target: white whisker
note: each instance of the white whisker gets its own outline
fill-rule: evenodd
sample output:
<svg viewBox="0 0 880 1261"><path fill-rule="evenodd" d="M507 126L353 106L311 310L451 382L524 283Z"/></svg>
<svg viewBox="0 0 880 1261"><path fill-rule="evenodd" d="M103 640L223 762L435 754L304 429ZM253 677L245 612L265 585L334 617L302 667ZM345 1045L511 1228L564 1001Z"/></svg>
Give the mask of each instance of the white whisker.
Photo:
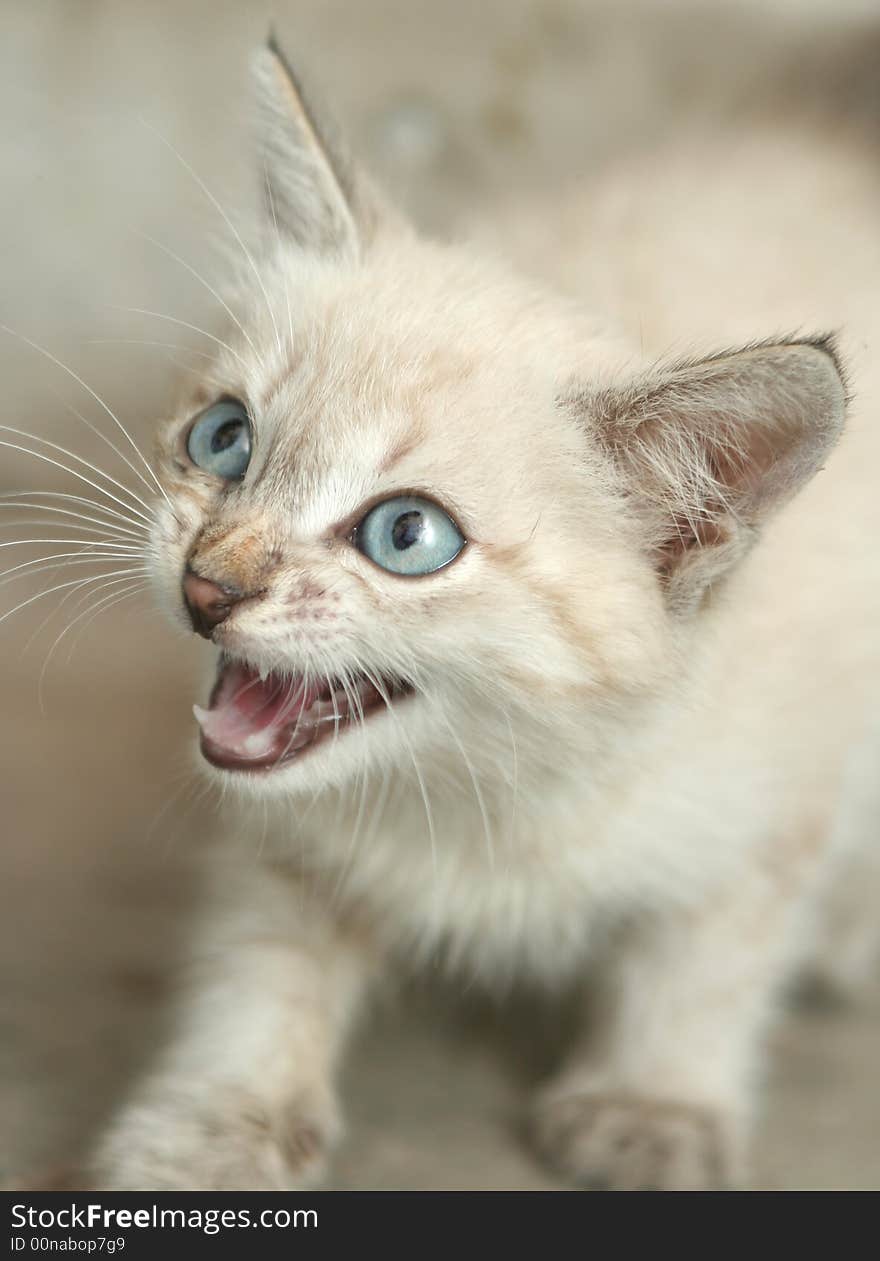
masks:
<svg viewBox="0 0 880 1261"><path fill-rule="evenodd" d="M52 390L53 394L65 409L105 443L139 480L149 494L153 494L154 488L121 449L106 434L56 391ZM135 496L140 503L145 505L143 500ZM134 494L129 489L128 494ZM104 472L105 477L110 476Z"/></svg>
<svg viewBox="0 0 880 1261"><path fill-rule="evenodd" d="M365 676L373 685L383 700L399 731L407 747L418 783L428 826L432 860L432 865L435 875L437 870L437 860L436 837L433 818L426 786L415 752L407 735L395 712L390 697L380 680L363 667L361 667Z"/></svg>
<svg viewBox="0 0 880 1261"><path fill-rule="evenodd" d="M37 684L38 702L41 713L45 713L45 704L44 689L45 677L54 654L69 632L80 622L90 614L94 616L110 603L117 602L138 590L143 589L144 583L139 580L121 594L115 589L107 596L103 597L72 619L55 639L48 651L39 675ZM89 593L94 595L110 586L115 587L123 580L115 579L101 585ZM75 645L75 640L71 647L71 653Z"/></svg>
<svg viewBox="0 0 880 1261"><path fill-rule="evenodd" d="M26 655L31 646L54 617L58 616L64 607L77 593L78 588L82 593L79 599L74 601L72 609L76 611L90 596L91 592L88 586L89 578L81 580L79 588L75 587L67 591L65 595L61 596L56 605L38 625L28 638L22 649L22 656ZM56 565L47 565L45 569L52 569L65 567L60 563ZM116 580L121 583L129 580L127 576ZM41 569L33 572L43 572Z"/></svg>
<svg viewBox="0 0 880 1261"><path fill-rule="evenodd" d="M99 574L87 579L74 579L55 586L37 593L21 602L11 610L0 616L0 624L10 617L38 600L61 590L66 590L71 586L99 580L103 577L111 577L140 571L128 568L108 574ZM148 572L145 568L142 572Z"/></svg>
<svg viewBox="0 0 880 1261"><path fill-rule="evenodd" d="M200 358L212 361L216 360L216 353L201 351L192 347L182 346L177 343L165 342L152 339L113 337L115 338L95 338L87 339L84 344L91 345L128 345L160 348L185 353Z"/></svg>
<svg viewBox="0 0 880 1261"><path fill-rule="evenodd" d="M65 663L70 664L73 653L80 642L85 632L99 614L106 611L117 604L149 591L150 585L149 581L142 580L129 589L124 589L122 593L116 593L113 599L103 604L100 609L93 608L92 615L81 627L71 642Z"/></svg>
<svg viewBox="0 0 880 1261"><path fill-rule="evenodd" d="M163 349L169 362L182 371L198 376L200 380L208 381L220 390L228 389L228 381L224 381L204 369L183 361L178 354L185 354L206 360L212 363L216 362L217 357L215 353L205 352L173 343L135 338L107 338L103 339L90 339L90 344L109 345L113 343Z"/></svg>
<svg viewBox="0 0 880 1261"><path fill-rule="evenodd" d="M131 516L123 514L112 508L89 498L64 492L35 489L0 493L0 501L14 501L29 496L41 496L45 498L60 499L85 505L117 520L126 522L128 527L127 532L147 535L149 528L149 522L146 526ZM44 505L40 504L48 511L59 511Z"/></svg>
<svg viewBox="0 0 880 1261"><path fill-rule="evenodd" d="M105 555L84 557L78 554L66 554L71 555L71 559L59 559L55 557L42 557L5 571L0 576L0 588L20 579L51 571L94 564L99 560L116 559L131 559L131 558L109 554Z"/></svg>
<svg viewBox="0 0 880 1261"><path fill-rule="evenodd" d="M434 711L439 713L460 753L472 783L483 825L486 845L487 856L490 869L494 869L494 847L488 812L485 803L477 778L470 759L458 735L448 717L439 705L435 703L432 707Z"/></svg>
<svg viewBox="0 0 880 1261"><path fill-rule="evenodd" d="M137 234L187 270L219 303L242 334L253 352L257 353L256 348L246 329L221 295L195 268L161 242L146 233L138 231Z"/></svg>
<svg viewBox="0 0 880 1261"><path fill-rule="evenodd" d="M362 750L362 758L358 776L361 782L357 812L345 854L343 858L331 896L331 903L336 901L339 896L356 849L362 825L366 804L368 758L365 744ZM364 717L356 686L353 682L350 688L347 674L343 673L340 680L348 703L350 713L354 715L363 733Z"/></svg>
<svg viewBox="0 0 880 1261"><path fill-rule="evenodd" d="M242 251L261 290L275 333L279 354L283 351L280 335L268 295L261 275L243 239L226 211L194 169L162 134L146 120L141 121L154 133L180 163L218 212L231 231Z"/></svg>
<svg viewBox="0 0 880 1261"><path fill-rule="evenodd" d="M99 533L90 526L100 526L108 539L133 538L142 545L144 541L135 531L89 515L38 503L16 501L8 503L0 503L0 511L16 509L29 509L56 514L72 518L71 522L59 521L54 517L49 519L29 517L0 522L0 528L9 528L13 526L24 525L52 526L64 529L79 529L89 533Z"/></svg>
<svg viewBox="0 0 880 1261"><path fill-rule="evenodd" d="M170 506L170 502L153 469L126 428L101 397L74 371L43 347L4 324L0 323L0 329L28 345L66 373L84 389L101 407L121 431L150 475L153 482Z"/></svg>
<svg viewBox="0 0 880 1261"><path fill-rule="evenodd" d="M194 771L187 770L183 773L182 782L170 794L160 808L149 825L146 835L148 840L153 837L159 824L186 790L190 791L200 783Z"/></svg>
<svg viewBox="0 0 880 1261"><path fill-rule="evenodd" d="M56 467L89 485L99 493L105 495L129 513L133 513L149 526L151 520L137 509L121 500L110 491L96 483L84 475L64 464L42 453L5 440L0 440L0 445L24 453L48 463ZM37 439L53 448L65 451L44 439ZM84 465L88 462L80 460Z"/></svg>
<svg viewBox="0 0 880 1261"><path fill-rule="evenodd" d="M276 213L274 198L268 173L268 167L264 165L265 182L280 256L282 252L281 236ZM293 325L288 271L285 267L283 270L290 343L292 347L294 342L293 331Z"/></svg>
<svg viewBox="0 0 880 1261"><path fill-rule="evenodd" d="M511 743L512 765L512 782L511 805L510 834L511 838L515 837L519 788L519 767L518 754L513 725L510 715L506 710L502 710L507 723Z"/></svg>
<svg viewBox="0 0 880 1261"><path fill-rule="evenodd" d="M81 539L68 537L58 538L29 538L10 540L0 543L0 549L16 546L70 544L70 545L79 544L84 548L108 545L115 546L118 550L137 555L143 555L143 548L133 543L118 543L114 540L109 540L102 536L96 539ZM31 525L36 524L29 521Z"/></svg>
<svg viewBox="0 0 880 1261"><path fill-rule="evenodd" d="M132 490L97 465L65 447L39 435L10 426L0 424L0 431L11 433L17 436L36 442L75 460L125 493L149 513L153 513L150 505ZM90 425L74 408L67 408L86 424Z"/></svg>
<svg viewBox="0 0 880 1261"><path fill-rule="evenodd" d="M90 550L81 547L76 551L64 552L38 556L18 564L0 572L0 587L12 579L11 575L23 574L24 571L38 567L37 572L51 563L59 565L65 561L72 564L91 564L104 559L123 559L133 561L143 559L138 552L112 550L108 547L103 550Z"/></svg>
<svg viewBox="0 0 880 1261"><path fill-rule="evenodd" d="M56 645L81 619L85 619L80 626L69 647L66 662L70 663L73 654L84 633L100 613L117 604L149 589L149 583L141 578L127 585L123 585L121 590L116 589L106 596L88 606L77 618L71 621L56 643L50 651L54 652ZM97 587L88 594L92 595L111 586L118 588L126 579L115 579L101 586Z"/></svg>
<svg viewBox="0 0 880 1261"><path fill-rule="evenodd" d="M120 306L113 309L129 313L138 314L163 320L188 329L202 335L226 350L247 370L248 366L247 361L224 340L196 325L164 313L136 307Z"/></svg>

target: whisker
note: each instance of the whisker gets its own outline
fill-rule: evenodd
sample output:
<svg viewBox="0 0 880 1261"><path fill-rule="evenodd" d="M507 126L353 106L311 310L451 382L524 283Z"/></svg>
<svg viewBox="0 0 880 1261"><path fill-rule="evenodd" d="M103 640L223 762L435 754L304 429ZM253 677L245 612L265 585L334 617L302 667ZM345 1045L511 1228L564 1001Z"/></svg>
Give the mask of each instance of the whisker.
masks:
<svg viewBox="0 0 880 1261"><path fill-rule="evenodd" d="M269 822L268 804L265 798L261 802L262 807L263 823L261 835L259 844L257 848L257 856L259 860L263 858L268 832Z"/></svg>
<svg viewBox="0 0 880 1261"><path fill-rule="evenodd" d="M137 235L151 244L187 270L219 303L245 338L252 351L257 354L256 348L246 329L221 295L193 266L162 243L148 234L138 230Z"/></svg>
<svg viewBox="0 0 880 1261"><path fill-rule="evenodd" d="M135 531L89 515L38 503L17 501L7 503L0 502L0 511L16 509L32 509L36 511L48 512L72 518L71 522L59 521L53 518L49 519L20 518L0 523L0 528L8 528L14 525L53 525L57 528L70 529L80 529L91 534L99 532L79 523L83 522L102 527L108 538L135 538L140 544L145 541Z"/></svg>
<svg viewBox="0 0 880 1261"><path fill-rule="evenodd" d="M228 389L228 382L208 372L203 368L198 368L178 357L182 353L214 363L217 357L215 353L200 351L192 347L182 346L176 343L164 342L156 340L133 338L105 338L103 339L90 339L88 344L108 345L115 344L165 349L167 360L180 370L196 375L202 380L209 381L220 390Z"/></svg>
<svg viewBox="0 0 880 1261"><path fill-rule="evenodd" d="M189 802L176 812L176 824L166 831L163 848L163 856L166 860L172 855L174 846L179 842L181 832L194 811L202 807L207 799L215 813L219 813L219 809L225 795L225 785L218 785L216 781L201 778L194 772L190 771L183 786L190 798ZM177 791L168 805L177 802L179 807L181 792ZM158 820L151 827L151 832L155 830ZM165 815L168 810L162 810L160 814ZM216 800L210 801L213 796Z"/></svg>
<svg viewBox="0 0 880 1261"><path fill-rule="evenodd" d="M434 711L439 713L459 750L473 786L475 795L482 820L486 844L487 856L490 868L494 868L494 847L487 808L475 773L470 759L459 737L444 711L436 702L432 707Z"/></svg>
<svg viewBox="0 0 880 1261"><path fill-rule="evenodd" d="M287 694L279 710L279 714L286 716L288 709L301 686L304 696L308 685L308 672L304 670L299 681L294 677L289 680ZM294 726L282 751L273 764L275 768L282 763L297 736L302 718L302 707L295 720Z"/></svg>
<svg viewBox="0 0 880 1261"><path fill-rule="evenodd" d="M28 638L22 649L22 657L26 654L45 628L62 610L69 600L76 596L78 588L73 586L65 595L61 596L56 605L38 625ZM79 585L80 598L74 601L72 609L76 610L88 599L91 593L88 587L88 579L83 579ZM47 569L62 568L61 564L56 565L46 565ZM115 580L121 583L128 580L128 576ZM86 588L83 593L82 587Z"/></svg>
<svg viewBox="0 0 880 1261"><path fill-rule="evenodd" d="M0 572L0 587L4 586L20 577L24 577L54 569L95 563L100 560L113 559L135 560L139 558L130 555L108 552L83 556L81 552L60 553L47 557L38 557ZM24 573L27 569L31 573Z"/></svg>
<svg viewBox="0 0 880 1261"><path fill-rule="evenodd" d="M105 443L130 470L139 480L149 494L153 494L154 488L120 448L106 434L56 391L49 391L54 395L65 409ZM146 506L142 499L137 500ZM134 492L128 491L133 496ZM105 472L104 476L109 476Z"/></svg>
<svg viewBox="0 0 880 1261"><path fill-rule="evenodd" d="M213 353L199 350L192 347L184 346L174 343L149 339L113 337L115 338L91 338L86 340L84 344L91 345L130 345L161 348L178 352L183 352L193 356L213 361L217 356Z"/></svg>
<svg viewBox="0 0 880 1261"><path fill-rule="evenodd" d="M167 314L146 309L134 307L121 306L112 308L121 311L160 319L188 329L202 335L226 350L247 370L249 366L244 358L231 346L222 339L198 326Z"/></svg>
<svg viewBox="0 0 880 1261"><path fill-rule="evenodd" d="M362 731L365 724L365 718L362 701L355 679L345 670L342 677L343 686L349 706L349 711L354 714L355 721ZM359 777L363 776L362 791L366 784L367 770L366 745L364 745L362 766L358 773ZM359 810L363 808L363 800L361 800L361 806Z"/></svg>
<svg viewBox="0 0 880 1261"><path fill-rule="evenodd" d="M52 659L57 649L69 632L84 618L92 613L92 618L110 603L116 602L134 593L134 588L143 589L143 583L139 581L122 594L115 590L108 596L103 597L72 619L56 638L48 651L38 678L37 689L40 712L45 713L45 704L44 687L46 674ZM94 595L109 586L115 586L120 580L112 580L94 589L90 594ZM75 646L76 640L71 646L71 653Z"/></svg>
<svg viewBox="0 0 880 1261"><path fill-rule="evenodd" d="M261 275L243 239L228 214L194 169L175 148L153 125L142 119L143 124L148 127L167 148L180 163L218 212L231 231L251 269L262 293L274 329L279 352L283 351L280 335L268 295Z"/></svg>
<svg viewBox="0 0 880 1261"><path fill-rule="evenodd" d="M331 902L335 902L340 894L359 840L365 810L368 779L368 758L366 745L363 746L359 776L361 783L357 811L345 855L339 869L334 887L331 894ZM363 731L364 723L363 709L358 697L356 685L348 679L347 671L342 673L341 680L350 713L354 714L356 720Z"/></svg>
<svg viewBox="0 0 880 1261"><path fill-rule="evenodd" d="M329 694L334 716L333 720L332 745L334 748L338 741L341 722L341 716L336 699L336 692L334 680L325 670L321 670L320 672L326 684Z"/></svg>
<svg viewBox="0 0 880 1261"><path fill-rule="evenodd" d="M153 818L147 830L146 836L148 840L154 836L159 824L171 808L186 791L191 791L198 782L197 777L193 771L188 770L183 773L181 783L172 791Z"/></svg>
<svg viewBox="0 0 880 1261"><path fill-rule="evenodd" d="M147 535L149 530L149 524L143 525L138 520L90 498L65 492L35 489L0 493L0 501L13 501L28 496L41 496L45 498L62 499L69 502L80 503L115 519L126 522L130 533L138 532L142 535ZM50 511L58 511L45 505L38 505ZM32 452L28 454L37 454Z"/></svg>
<svg viewBox="0 0 880 1261"><path fill-rule="evenodd" d="M124 502L110 491L96 483L76 470L42 453L5 440L0 440L0 445L24 453L48 463L71 475L89 485L99 493L105 495L130 513L133 513L149 526L151 520L133 506ZM35 439L66 454L72 454L45 439ZM88 462L74 455L73 458L89 467ZM5 426L0 426L0 429L9 429ZM25 438L32 436L24 433ZM20 432L15 429L11 432Z"/></svg>
<svg viewBox="0 0 880 1261"><path fill-rule="evenodd" d="M512 782L511 805L510 836L515 838L518 805L519 783L519 767L518 754L513 725L510 715L506 710L502 710L508 727L511 745L512 763Z"/></svg>
<svg viewBox="0 0 880 1261"><path fill-rule="evenodd" d="M104 529L99 529L77 522L70 522L26 517L0 521L0 531L19 529L25 526L32 528L43 527L83 533L95 536L91 541L97 544L129 548L134 548L141 553L145 550L139 542L135 543L125 536L110 534ZM26 545L35 541L28 539L18 539L15 543ZM59 541L72 542L83 542L68 536ZM10 543L3 546L16 544Z"/></svg>
<svg viewBox="0 0 880 1261"><path fill-rule="evenodd" d="M117 555L141 558L145 556L144 549L137 544L102 538L84 539L68 537L58 538L22 538L0 542L0 550L17 546L58 545L62 544L79 545L80 551L75 553L64 553L60 555L95 554L88 549L105 548ZM39 559L50 559L44 556Z"/></svg>
<svg viewBox="0 0 880 1261"><path fill-rule="evenodd" d="M127 587L123 587L122 591L115 591L102 599L85 610L82 616L86 618L71 642L66 660L67 665L71 660L74 652L84 633L100 613L121 602L149 590L149 582L141 579ZM114 587L121 580L113 580ZM103 588L95 588L96 591Z"/></svg>
<svg viewBox="0 0 880 1261"><path fill-rule="evenodd" d="M281 234L277 218L274 197L268 172L268 165L264 164L265 183L268 197L280 256L282 252ZM285 295L288 319L290 346L294 343L292 314L290 296L290 289L287 268L283 272L284 277Z"/></svg>
<svg viewBox="0 0 880 1261"><path fill-rule="evenodd" d="M102 535L94 539L81 539L68 537L58 538L27 538L10 540L0 543L0 549L16 546L52 545L61 544L81 544L84 548L108 545L129 553L142 555L144 549L136 543L120 542ZM85 532L96 534L99 532L81 527L70 526L71 529L77 528ZM39 524L29 520L26 524L32 525Z"/></svg>
<svg viewBox="0 0 880 1261"><path fill-rule="evenodd" d="M365 676L373 685L383 700L399 731L407 747L418 783L425 812L430 841L433 870L436 876L437 863L436 837L433 818L426 786L415 752L407 735L395 712L390 696L379 679L362 666L361 668Z"/></svg>
<svg viewBox="0 0 880 1261"><path fill-rule="evenodd" d="M364 845L371 845L382 819L388 800L392 782L392 774L390 770L386 769L383 775L366 833L363 840Z"/></svg>
<svg viewBox="0 0 880 1261"><path fill-rule="evenodd" d="M73 459L127 494L148 512L152 512L150 506L133 491L104 470L83 457L58 444L38 435L6 425L0 425L0 430L40 443ZM88 425L88 421L72 408L68 406L69 410Z"/></svg>
<svg viewBox="0 0 880 1261"><path fill-rule="evenodd" d="M92 581L97 581L104 577L110 577L139 571L128 568L123 570L119 570L109 574L98 574L88 579L74 579L39 592L21 602L17 606L0 617L0 624L15 614L38 600L61 590L65 590L72 586ZM143 572L147 572L146 568Z"/></svg>
<svg viewBox="0 0 880 1261"><path fill-rule="evenodd" d="M128 431L102 398L74 371L43 347L5 324L0 323L1 330L25 343L69 375L75 381L96 401L121 431L150 475L152 480L170 506L170 502L156 474Z"/></svg>

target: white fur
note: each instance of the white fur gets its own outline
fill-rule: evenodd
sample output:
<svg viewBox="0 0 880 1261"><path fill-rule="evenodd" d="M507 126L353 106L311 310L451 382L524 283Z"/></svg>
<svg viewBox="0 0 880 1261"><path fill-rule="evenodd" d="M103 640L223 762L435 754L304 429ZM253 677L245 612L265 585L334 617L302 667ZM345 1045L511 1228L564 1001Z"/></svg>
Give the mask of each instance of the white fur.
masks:
<svg viewBox="0 0 880 1261"><path fill-rule="evenodd" d="M498 988L523 979L554 989L589 977L598 1020L538 1103L538 1141L573 1181L621 1186L704 1186L741 1179L761 1036L780 986L816 940L833 949L834 913L814 932L816 896L876 835L878 657L876 370L857 344L876 335L877 193L858 156L766 132L714 154L693 150L617 173L556 209L565 247L559 249L545 207L500 224L513 251L606 309L608 328L472 250L424 243L373 204L325 205L344 194L327 155L302 162L295 179L320 168L320 192L298 203L297 214L329 213L332 232L268 231L260 266L269 301L249 281L237 297L257 354L239 341L210 370L250 406L258 441L243 485L228 491L172 460L183 426L212 393L185 402L160 439L166 487L180 521L161 509L154 544L157 586L174 609L187 556L218 577L237 565L272 566L269 596L236 612L216 633L222 647L266 668L334 675L363 668L411 680L416 694L267 777L234 777L241 799L232 869L217 860L223 895L201 932L201 993L181 1009L177 1038L96 1154L92 1180L118 1187L296 1185L319 1168L316 1153L292 1159L290 1129L333 1137L332 1066L368 977L443 960L458 976ZM405 488L433 495L455 514L470 542L456 564L412 583L381 572L330 529L373 499ZM827 351L803 343L731 358L729 387L708 367L676 368L674 352L776 335L815 321L819 331L844 323L844 357L854 362L855 401L843 445L829 455L842 416L843 390ZM698 533L723 518L725 538L672 539L671 572L658 573L657 540L681 508ZM707 456L721 408L725 446L740 453L727 482ZM847 918L846 977L870 965L871 951ZM836 179L846 227L823 215L825 190ZM272 819L259 876L252 869L263 818L260 800ZM750 437L765 421L770 455L755 456ZM612 433L598 398L614 400L621 431ZM269 152L312 142L300 126ZM273 96L271 126L285 126ZM254 1140L254 1108L266 1122Z"/></svg>

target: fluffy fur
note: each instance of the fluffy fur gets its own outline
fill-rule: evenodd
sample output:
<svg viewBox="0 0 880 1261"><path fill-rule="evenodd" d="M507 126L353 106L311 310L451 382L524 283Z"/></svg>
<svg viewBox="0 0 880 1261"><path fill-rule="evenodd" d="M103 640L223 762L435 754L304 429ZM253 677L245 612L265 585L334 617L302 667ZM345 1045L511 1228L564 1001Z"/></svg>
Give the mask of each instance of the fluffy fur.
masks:
<svg viewBox="0 0 880 1261"><path fill-rule="evenodd" d="M546 1156L575 1184L701 1188L742 1182L762 1033L782 983L820 946L826 972L854 984L873 959L877 924L856 927L842 869L876 862L877 699L876 456L871 372L858 366L849 438L835 451L847 405L838 352L827 336L778 336L816 314L820 330L854 318L869 337L872 308L842 309L848 279L817 228L804 251L771 184L773 135L728 155L723 180L700 152L625 173L560 207L553 230L545 213L516 212L498 227L528 269L546 265L552 247L603 318L520 278L479 250L422 241L326 143L277 48L257 57L261 152L268 180L263 241L231 301L240 318L204 381L160 430L159 469L164 491L151 544L156 589L177 618L184 565L215 581L262 593L214 631L219 647L263 669L342 677L361 671L410 681L414 694L267 776L217 774L240 792L234 834L211 858L210 887L175 1037L98 1147L89 1180L113 1188L285 1188L318 1178L338 1127L332 1077L347 1032L369 988L391 969L442 962L470 984L586 985L584 1036L535 1104L535 1135ZM469 542L456 562L430 577L402 581L368 562L337 527L399 490L431 495L453 512ZM254 458L242 483L226 486L187 463L183 436L193 414L224 393L246 400L255 428ZM792 180L817 181L817 138L781 148ZM670 356L707 327L742 350ZM759 218L741 223L728 193L753 183ZM780 250L789 248L785 288L770 288ZM696 269L689 231L712 235ZM271 824L254 865L265 810Z"/></svg>

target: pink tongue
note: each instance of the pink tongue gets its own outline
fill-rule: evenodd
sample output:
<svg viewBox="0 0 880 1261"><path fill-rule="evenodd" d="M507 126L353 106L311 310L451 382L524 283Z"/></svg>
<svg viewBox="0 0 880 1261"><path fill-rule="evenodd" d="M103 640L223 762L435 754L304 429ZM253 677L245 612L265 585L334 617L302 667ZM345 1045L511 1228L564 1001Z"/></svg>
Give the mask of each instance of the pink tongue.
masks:
<svg viewBox="0 0 880 1261"><path fill-rule="evenodd" d="M267 757L284 748L290 737L291 732L317 697L317 692L311 688L306 689L301 679L281 678L271 674L264 680L242 663L228 663L223 668L212 693L208 710L195 706L193 711L205 738L213 745L239 758L256 760Z"/></svg>

